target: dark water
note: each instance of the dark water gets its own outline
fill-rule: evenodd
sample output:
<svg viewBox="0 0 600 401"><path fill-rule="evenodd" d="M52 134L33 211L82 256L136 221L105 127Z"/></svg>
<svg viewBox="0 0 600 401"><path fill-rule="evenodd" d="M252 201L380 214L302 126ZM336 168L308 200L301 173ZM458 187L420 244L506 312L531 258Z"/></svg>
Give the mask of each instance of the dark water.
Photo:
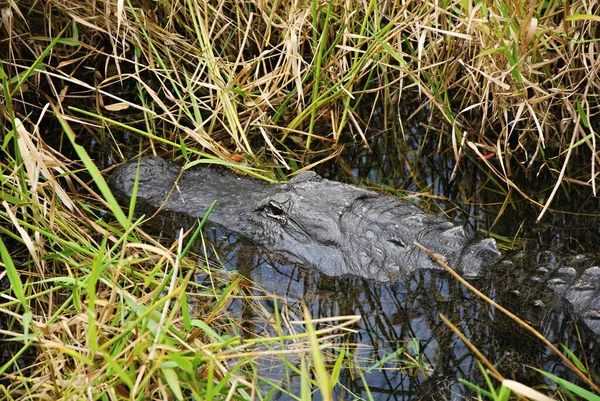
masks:
<svg viewBox="0 0 600 401"><path fill-rule="evenodd" d="M544 382L529 366L535 366L572 381L576 379L555 355L529 333L472 294L448 275L440 272L422 271L405 280L389 283L381 283L350 276L334 278L291 264L287 264L264 253L254 245L214 227L208 227L204 233L209 246L208 260L219 260L227 270L237 272L278 298L262 298L263 291L255 291L256 299L238 300L230 305L229 313L243 324L245 338L262 338L277 335L268 323L277 311L285 310L290 320L303 320L302 305L307 305L312 319L357 315L362 318L351 328L355 331L333 339L330 366L342 350L353 353L354 367L368 370L364 376L370 393L375 400L461 399L470 394L457 379L464 379L481 384L482 377L475 359L463 343L439 318L440 312L449 318L498 369L504 376L531 385L537 385ZM538 267L547 266L556 259L553 254L536 249L515 253L497 266L486 279L476 280L473 284L494 300L520 316L557 344L563 344L580 357L585 357L596 374L600 354L599 339L569 313L569 307L557 296L542 285L537 285L529 279ZM257 370L279 386L292 389L294 394L300 394L300 377L287 375L280 358L259 358ZM344 386L336 388L335 399L361 397L368 398L363 379L356 374L357 370L343 370L341 382ZM400 353L387 360L402 347L419 363L420 369L407 362L407 355ZM199 284L211 287L209 275L199 273L196 279ZM286 342L283 348L274 342L269 349L284 349L294 347L294 342ZM288 359L289 363L300 366L300 360L295 356ZM294 325L295 332L306 332L303 325ZM582 264L586 266L595 262L590 255ZM172 216L165 216L166 225L173 224ZM329 327L330 322L316 325L317 329ZM291 399L280 393L276 399ZM267 392L272 386L266 383L263 388ZM198 245L194 251L202 253Z"/></svg>

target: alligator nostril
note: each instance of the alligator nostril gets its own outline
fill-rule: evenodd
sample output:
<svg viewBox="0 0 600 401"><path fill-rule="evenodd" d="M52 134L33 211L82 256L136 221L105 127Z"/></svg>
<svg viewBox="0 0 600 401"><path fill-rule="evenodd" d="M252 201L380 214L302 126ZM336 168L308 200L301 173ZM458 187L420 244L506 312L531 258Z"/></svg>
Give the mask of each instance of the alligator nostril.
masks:
<svg viewBox="0 0 600 401"><path fill-rule="evenodd" d="M401 247L406 247L406 244L399 238L390 238L389 241L390 242Z"/></svg>

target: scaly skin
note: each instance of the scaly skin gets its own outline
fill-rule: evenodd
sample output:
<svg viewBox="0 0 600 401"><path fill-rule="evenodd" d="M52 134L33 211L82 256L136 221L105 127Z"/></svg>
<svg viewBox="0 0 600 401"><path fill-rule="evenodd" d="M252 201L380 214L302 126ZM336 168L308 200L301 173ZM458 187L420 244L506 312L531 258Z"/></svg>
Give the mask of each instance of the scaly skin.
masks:
<svg viewBox="0 0 600 401"><path fill-rule="evenodd" d="M195 168L180 173L180 168L157 157L145 157L140 160L138 197L154 206L196 217L202 217L212 202L217 199L217 205L208 220L247 238L271 252L285 255L290 259L332 276L351 274L382 281L389 281L409 274L417 269L440 269L434 262L414 245L415 240L435 252L465 275L471 277L480 276L501 257L493 240L473 241L467 239L462 228L441 217L425 213L408 201L381 195L376 192L325 179L312 172L302 173L285 184L269 184L207 167ZM139 161L132 161L117 168L110 181L113 188L127 197L131 197Z"/></svg>

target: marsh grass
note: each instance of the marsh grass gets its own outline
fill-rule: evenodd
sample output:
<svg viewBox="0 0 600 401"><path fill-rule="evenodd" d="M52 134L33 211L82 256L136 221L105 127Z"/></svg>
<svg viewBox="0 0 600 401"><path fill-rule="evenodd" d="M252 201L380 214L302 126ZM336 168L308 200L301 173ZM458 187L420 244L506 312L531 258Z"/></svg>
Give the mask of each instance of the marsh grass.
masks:
<svg viewBox="0 0 600 401"><path fill-rule="evenodd" d="M63 163L40 142L33 148L18 147L24 161L18 165L14 159L3 165L4 193L0 216L11 223L11 228L1 225L0 254L10 286L1 291L0 309L3 317L2 337L15 345L15 356L0 367L5 380L0 388L5 399L77 399L105 397L124 399L154 398L159 399L226 399L233 396L251 399L266 391L258 386L261 369L254 358L275 358L293 374L305 375L310 391L303 399L309 399L314 388L320 388L327 400L337 380L329 380L324 361L319 359L320 381L314 381L308 371L316 365L314 359L335 349L344 331L359 319L353 316L311 321L309 316L288 309L285 301L263 292L261 296L251 295L260 292L235 273L212 275L209 269L210 285L200 285L193 280L199 269L197 261L182 256L187 252L186 241L200 235L202 222L192 231L180 235L173 247L165 247L139 229L143 219L133 221L130 214L104 220L100 215L110 210L112 201L106 200L106 192L89 188L84 182L78 182L76 171ZM248 304L258 319L273 333L273 337L262 337L243 331L239 316L229 311L231 303L241 301ZM78 184L77 198L52 199L59 196L58 179L71 179ZM262 297L282 306L274 316L260 305ZM18 245L29 250L29 257L17 260L11 251ZM292 363L287 355L302 357L304 370ZM19 132L22 144L33 136L20 127ZM36 348L35 356L30 360L22 357L29 348ZM283 320L296 330L282 332ZM338 374L345 359L340 358L333 372ZM276 380L270 387L286 391Z"/></svg>
<svg viewBox="0 0 600 401"><path fill-rule="evenodd" d="M431 114L431 130L421 139L455 155L457 174L466 159L476 159L500 187L538 203L510 179L515 175L551 174L556 183L539 206L541 217L561 186L588 186L596 193L595 127L598 120L598 51L596 3L551 1L538 6L524 2L387 2L231 2L201 3L190 0L178 4L159 3L145 10L138 2L98 2L72 7L70 2L56 0L47 4L52 12L42 16L36 2L31 9L23 1L6 12L5 30L9 47L20 51L5 58L10 77L20 77L12 92L27 97L23 83L35 75L37 83L49 88L47 95L63 103L62 112L80 123L105 126L108 131L117 129L110 116L130 115L138 129L167 141L156 145L176 155L200 152L221 160L258 167L274 164L288 170L324 160L349 138L370 145L374 118L383 119L386 127L398 117L397 109L408 101L418 103ZM96 118L69 108L82 95L96 98L90 107ZM19 63L15 55L24 52L38 61L30 65ZM31 20L47 37L37 35L26 22ZM33 46L22 46L28 35L34 38ZM119 87L128 87L129 95L118 96ZM93 70L93 80L86 82L84 73ZM46 63L49 50L56 62ZM51 31L62 35L46 35Z"/></svg>
<svg viewBox="0 0 600 401"><path fill-rule="evenodd" d="M61 1L52 4L56 11L42 22L64 28L64 37L47 47L43 41L35 56L53 48L53 55L86 54L73 73L73 63L65 60L63 68L41 68L40 77L52 86L69 86L60 97L63 113L87 127L101 125L118 137L127 126L137 128L136 135L145 135L153 152L171 152L174 157L218 159L237 167L281 166L280 177L304 166L309 168L336 156L350 138L369 146L373 132L368 129L379 119L385 128L396 119L407 98L428 110L432 124L419 140L419 149L433 145L440 151L454 153L456 175L466 163L475 162L493 190L505 194L507 204L521 197L538 207L540 219L561 187L564 193L595 190L596 169L594 123L597 119L596 70L595 3L570 8L557 1L529 10L523 4L453 3L438 6L425 2L420 5L395 3L318 3L204 4L188 1L178 8L162 4L148 11L129 3L107 18L85 5L75 11ZM523 175L532 178L541 173L555 177L552 187L538 188L535 196L514 183L513 176ZM72 103L77 97L74 88L85 88L97 101L86 110ZM94 82L85 82L79 71L94 68ZM115 151L125 158L133 155L116 141ZM74 43L94 43L79 52ZM401 131L392 133L400 143L405 140ZM124 113L132 124L118 125ZM116 94L126 86L133 96ZM20 18L12 19L18 29ZM102 49L113 48L109 56ZM64 19L75 21L69 27Z"/></svg>
<svg viewBox="0 0 600 401"><path fill-rule="evenodd" d="M507 194L507 205L516 194L540 206L540 218L559 189L588 188L596 194L597 162L595 129L598 119L598 4L594 2L408 2L394 1L198 2L76 1L52 0L11 2L1 5L0 78L2 85L2 192L0 254L9 286L1 291L0 310L7 320L0 332L14 344L14 356L0 370L6 379L0 387L5 399L108 399L187 398L205 399L260 398L256 378L261 370L254 358L258 355L277 357L290 375L302 377L301 399L309 399L317 387L328 400L344 363L352 361L337 338L357 317L352 316L329 322L318 322L302 312L291 314L283 299L278 314L268 317L242 277L212 273L210 286L201 286L192 279L198 263L185 256L192 232L182 234L171 248L165 246L139 228L145 219L135 220L130 210L123 212L106 186L100 160L121 161L139 153L157 153L191 161L220 163L269 180L280 179L294 170L314 166L338 155L347 141L358 141L370 147L375 119L402 143L405 139L398 111L408 102L415 102L431 116L417 147L454 153L456 174L467 161L477 163L496 191ZM272 337L249 339L227 307L242 298L267 322L273 322ZM534 176L541 173L555 177L555 186L541 202L511 181L514 175ZM104 152L90 157L84 142L104 145ZM272 381L270 395L287 389L280 382ZM302 329L281 331L289 320ZM286 358L289 353L300 356L299 365ZM424 368L417 360L410 368ZM27 354L31 363L21 367Z"/></svg>

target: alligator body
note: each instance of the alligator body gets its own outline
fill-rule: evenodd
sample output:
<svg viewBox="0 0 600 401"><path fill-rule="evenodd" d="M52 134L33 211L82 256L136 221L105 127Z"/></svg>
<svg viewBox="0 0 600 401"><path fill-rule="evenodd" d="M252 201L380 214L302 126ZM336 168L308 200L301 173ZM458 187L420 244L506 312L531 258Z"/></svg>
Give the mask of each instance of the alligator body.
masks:
<svg viewBox="0 0 600 401"><path fill-rule="evenodd" d="M595 334L600 335L600 267L595 264L585 255L579 255L563 258L559 258L547 251L542 258L543 262L538 267L534 276L529 279L534 283L541 283L561 296L572 309L572 313L584 322Z"/></svg>
<svg viewBox="0 0 600 401"><path fill-rule="evenodd" d="M373 191L325 179L312 172L302 173L284 184L271 184L208 167L193 168L183 171L176 165L156 157L145 157L138 161L126 163L116 169L110 181L112 187L126 197L131 197L135 180L139 177L137 197L154 207L181 213L194 217L202 217L214 200L218 203L209 217L209 221L246 238L267 250L332 276L350 274L381 281L387 281L406 276L417 269L439 269L441 268L413 244L417 241L434 252L467 277L478 277L499 260L500 254L493 238L474 242L466 237L462 228L442 217L426 213L408 201L381 195Z"/></svg>

